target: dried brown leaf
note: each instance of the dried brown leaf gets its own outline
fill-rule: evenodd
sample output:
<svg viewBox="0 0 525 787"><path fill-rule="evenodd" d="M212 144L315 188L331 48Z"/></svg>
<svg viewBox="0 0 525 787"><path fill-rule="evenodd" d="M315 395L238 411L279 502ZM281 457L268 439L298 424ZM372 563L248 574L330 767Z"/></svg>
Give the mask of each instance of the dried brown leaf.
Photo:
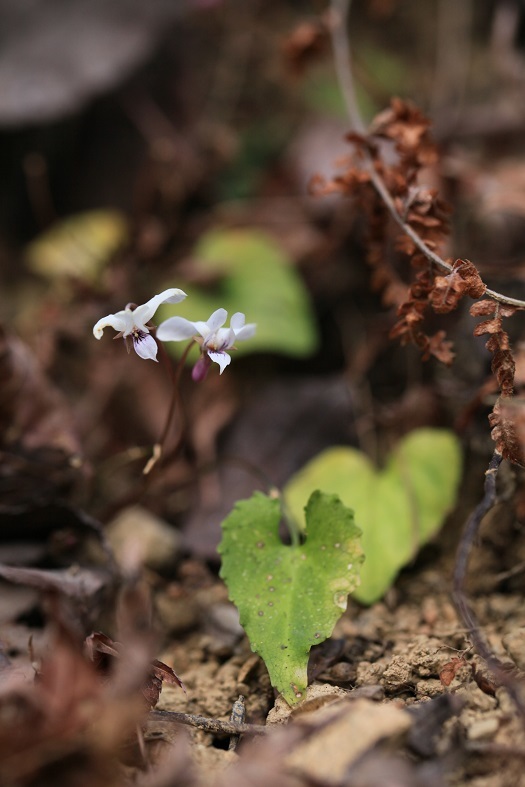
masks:
<svg viewBox="0 0 525 787"><path fill-rule="evenodd" d="M434 310L438 313L447 313L455 309L464 295L469 295L475 298L480 297L486 289L486 285L482 281L477 270L473 264L466 260L456 260L453 266L453 270L447 276L436 276L433 289L430 296L430 301Z"/></svg>
<svg viewBox="0 0 525 787"><path fill-rule="evenodd" d="M394 141L397 149L403 158L405 166L410 165L416 167L432 165L437 159L437 152L429 133L430 122L416 106L410 102L396 98L392 98L390 107L379 114L371 124L371 133L380 136L386 137Z"/></svg>
<svg viewBox="0 0 525 787"><path fill-rule="evenodd" d="M501 332L501 327L502 325L500 316L497 316L491 319L486 320L476 325L473 332L475 336L481 336L485 334L497 334Z"/></svg>
<svg viewBox="0 0 525 787"><path fill-rule="evenodd" d="M80 640L57 618L53 623L54 635L33 684L22 678L14 671L0 684L0 784L5 785L35 785L54 783L64 785L78 784L80 762L83 782L94 787L117 783L120 767L117 756L123 744L133 739L134 731L144 716L144 708L135 697L121 696L116 703L106 685L96 673L94 667L84 656Z"/></svg>
<svg viewBox="0 0 525 787"><path fill-rule="evenodd" d="M489 299L485 299L471 305L470 310L470 314L473 316L488 316L493 314L498 310L498 305L496 301Z"/></svg>
<svg viewBox="0 0 525 787"><path fill-rule="evenodd" d="M104 674L110 674L114 663L114 659L118 659L125 654L123 643L116 642L101 632L95 632L85 639L85 650L90 659L94 664L96 669ZM154 708L158 701L162 690L162 684L166 682L172 685L176 685L186 691L182 682L171 667L154 658L149 664L149 673L142 683L141 690L149 707Z"/></svg>
<svg viewBox="0 0 525 787"><path fill-rule="evenodd" d="M514 391L515 362L511 351L507 349L496 349L494 353L491 366L492 370L495 375L501 390L502 396L509 397L513 395Z"/></svg>
<svg viewBox="0 0 525 787"><path fill-rule="evenodd" d="M328 51L330 39L325 25L319 20L313 21L303 21L288 35L283 44L282 49L285 63L294 76L300 76L310 64L317 60Z"/></svg>
<svg viewBox="0 0 525 787"><path fill-rule="evenodd" d="M467 260L457 260L453 267L457 270L462 279L466 282L468 295L473 298L479 298L483 295L487 288L482 280L478 271L474 264Z"/></svg>
<svg viewBox="0 0 525 787"><path fill-rule="evenodd" d="M525 466L525 456L522 443L520 439L516 425L516 412L513 405L515 401L510 397L499 397L495 404L492 412L489 416L489 423L492 428L491 436L496 445L496 448L504 458L515 464Z"/></svg>
<svg viewBox="0 0 525 787"><path fill-rule="evenodd" d="M423 360L425 360L432 356L436 358L445 365L450 366L453 362L455 355L453 351L453 344L450 340L446 340L446 332L442 330L437 332L433 336L428 338L428 342L423 355Z"/></svg>
<svg viewBox="0 0 525 787"><path fill-rule="evenodd" d="M451 684L459 670L460 669L467 664L466 659L458 657L453 657L450 662L444 665L444 666L439 673L439 678L443 686L447 687Z"/></svg>

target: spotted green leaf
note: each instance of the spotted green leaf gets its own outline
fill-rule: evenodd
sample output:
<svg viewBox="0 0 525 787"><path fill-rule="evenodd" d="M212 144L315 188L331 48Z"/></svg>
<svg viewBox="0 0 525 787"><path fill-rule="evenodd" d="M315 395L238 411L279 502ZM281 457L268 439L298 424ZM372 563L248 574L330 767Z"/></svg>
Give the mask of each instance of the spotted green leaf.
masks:
<svg viewBox="0 0 525 787"><path fill-rule="evenodd" d="M222 524L223 535L219 550L222 557L221 575L240 614L240 620L250 640L252 649L262 657L268 669L272 685L279 690L290 704L297 702L303 695L307 685L307 665L310 648L329 637L336 622L346 608L348 595L359 583L359 570L363 557L359 541L360 531L354 522L353 512L342 504L338 497L316 491L311 495L305 510L306 524L304 542L296 546L283 544L279 536L281 513L280 501L257 492L248 500L239 502Z"/></svg>

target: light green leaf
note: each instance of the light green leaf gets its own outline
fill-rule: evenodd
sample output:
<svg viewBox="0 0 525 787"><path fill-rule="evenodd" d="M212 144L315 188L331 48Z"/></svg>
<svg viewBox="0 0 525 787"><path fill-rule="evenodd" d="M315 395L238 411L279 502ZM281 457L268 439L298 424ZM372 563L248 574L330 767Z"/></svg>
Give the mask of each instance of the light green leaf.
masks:
<svg viewBox="0 0 525 787"><path fill-rule="evenodd" d="M26 255L28 264L32 271L52 280L63 279L76 279L92 284L96 282L104 266L120 246L127 240L128 226L124 215L114 210L94 210L69 217L54 225L27 246Z"/></svg>
<svg viewBox="0 0 525 787"><path fill-rule="evenodd" d="M354 523L353 512L344 506L337 497L316 491L311 496L306 507L305 542L297 546L283 545L278 533L281 516L280 501L256 492L251 499L239 502L223 523L223 537L219 549L222 559L221 576L228 586L230 597L239 609L240 620L250 640L252 649L264 659L273 685L291 705L300 699L306 689L308 656L311 646L320 643L330 635L337 620L346 608L348 595L359 583L358 573L363 557L359 541L360 530Z"/></svg>
<svg viewBox="0 0 525 787"><path fill-rule="evenodd" d="M185 301L177 305L177 314L192 321L205 320L218 308L225 308L230 316L237 311L245 312L247 322L257 324L257 332L253 339L238 344L238 354L267 351L298 357L308 356L315 350L318 342L315 321L308 294L300 276L284 251L271 236L257 230L245 229L240 230L220 229L211 231L204 235L192 254L196 273L214 280L214 287L200 288L181 279L165 285L181 287L189 295ZM185 344L167 341L166 348L177 355L181 354ZM159 322L174 314L161 306L155 319Z"/></svg>
<svg viewBox="0 0 525 787"><path fill-rule="evenodd" d="M329 449L315 458L290 480L285 489L284 496L291 513L298 518L302 518L302 508L312 489L320 488L338 495L345 505L352 507L363 533L362 542L366 560L361 573L361 585L352 595L362 603L370 604L381 598L394 581L400 569L414 558L418 551L440 528L447 514L454 505L461 474L461 454L458 440L452 433L445 430L424 428L416 430L401 440L383 470L377 470L367 456L357 449L342 447Z"/></svg>

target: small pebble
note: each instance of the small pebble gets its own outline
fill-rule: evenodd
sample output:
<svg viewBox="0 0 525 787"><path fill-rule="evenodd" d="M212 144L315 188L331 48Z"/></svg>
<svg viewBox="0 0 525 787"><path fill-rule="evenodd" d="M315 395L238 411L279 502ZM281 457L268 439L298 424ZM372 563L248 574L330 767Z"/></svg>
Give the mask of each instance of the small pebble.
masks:
<svg viewBox="0 0 525 787"><path fill-rule="evenodd" d="M123 509L108 525L106 531L108 539L114 551L117 562L122 566L144 565L155 570L173 568L180 554L182 541L180 533L176 529L141 506L133 506Z"/></svg>
<svg viewBox="0 0 525 787"><path fill-rule="evenodd" d="M470 741L492 738L499 728L499 719L494 716L474 721L467 729L467 736Z"/></svg>
<svg viewBox="0 0 525 787"><path fill-rule="evenodd" d="M525 628L519 628L509 633L503 637L503 644L507 652L520 670L525 670Z"/></svg>

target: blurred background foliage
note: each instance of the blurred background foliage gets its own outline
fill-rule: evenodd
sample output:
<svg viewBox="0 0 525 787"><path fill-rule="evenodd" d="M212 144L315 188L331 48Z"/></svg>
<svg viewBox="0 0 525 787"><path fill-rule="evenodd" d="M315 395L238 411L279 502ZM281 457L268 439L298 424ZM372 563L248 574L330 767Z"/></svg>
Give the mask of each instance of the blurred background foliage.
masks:
<svg viewBox="0 0 525 787"><path fill-rule="evenodd" d="M450 426L462 416L491 367L482 341L472 338L470 320L462 310L448 321L461 361L451 373L390 342L387 335L395 317L372 291L365 256L368 230L352 200L311 196L308 185L315 175L331 176L348 151L345 135L349 130L333 65L329 5L318 1L152 0L146 7L134 0L103 2L40 0L28 6L0 5L6 57L0 62L0 266L2 322L25 341L48 378L66 393L86 456L96 463L133 443L152 444L160 431L169 396L169 381L125 355L120 342L94 343L90 328L100 316L145 300L166 286L183 286L191 295L179 310L164 309L161 318L176 313L203 320L219 305L260 324L256 340L244 344L228 378L209 383L217 410L212 429L206 416L210 405L206 393L192 394L186 415L189 423L187 462L215 460L220 441L238 443L235 430L244 406L256 412L263 395L271 402L283 383L300 391L292 404L281 394L273 408L275 423L285 423L295 402L309 400L303 417L312 425L321 411L336 407L338 427L314 438L307 450L297 449L302 462L332 443L357 444L376 460L385 456L399 437L420 425ZM369 0L352 4L348 27L358 99L367 121L396 95L414 100L431 117L442 160L424 176L452 204L452 234L447 254L473 258L488 284L523 297L523 243L525 235L525 163L523 155L525 56L525 24L522 4L513 0L428 0ZM270 463L279 483L301 465L288 459ZM334 402L333 380L348 393L343 416ZM462 423L486 430L484 411ZM183 495L167 504L177 512L189 504ZM258 447L268 458L278 447ZM266 466L255 450L255 465Z"/></svg>

